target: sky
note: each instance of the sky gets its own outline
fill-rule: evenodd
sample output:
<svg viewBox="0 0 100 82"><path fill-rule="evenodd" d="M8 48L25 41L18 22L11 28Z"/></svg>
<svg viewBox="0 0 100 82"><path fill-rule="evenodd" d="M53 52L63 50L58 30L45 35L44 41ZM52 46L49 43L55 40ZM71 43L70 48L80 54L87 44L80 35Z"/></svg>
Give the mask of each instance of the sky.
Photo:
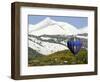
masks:
<svg viewBox="0 0 100 82"><path fill-rule="evenodd" d="M29 24L33 24L33 25L38 23L45 19L45 18L50 17L52 20L64 22L68 23L78 28L83 28L88 26L88 17L76 17L72 16L74 17L70 16L53 16L39 15L29 15L28 18L28 22Z"/></svg>

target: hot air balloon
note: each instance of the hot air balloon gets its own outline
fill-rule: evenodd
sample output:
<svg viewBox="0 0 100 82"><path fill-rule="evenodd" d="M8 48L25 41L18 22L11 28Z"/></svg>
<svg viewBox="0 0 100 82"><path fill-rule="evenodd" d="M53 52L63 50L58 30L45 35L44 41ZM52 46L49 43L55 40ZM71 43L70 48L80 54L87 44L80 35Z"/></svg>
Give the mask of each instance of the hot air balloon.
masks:
<svg viewBox="0 0 100 82"><path fill-rule="evenodd" d="M76 38L76 37L71 38L69 41L68 39L67 46L74 55L76 55L80 50L82 46L82 41L81 40Z"/></svg>

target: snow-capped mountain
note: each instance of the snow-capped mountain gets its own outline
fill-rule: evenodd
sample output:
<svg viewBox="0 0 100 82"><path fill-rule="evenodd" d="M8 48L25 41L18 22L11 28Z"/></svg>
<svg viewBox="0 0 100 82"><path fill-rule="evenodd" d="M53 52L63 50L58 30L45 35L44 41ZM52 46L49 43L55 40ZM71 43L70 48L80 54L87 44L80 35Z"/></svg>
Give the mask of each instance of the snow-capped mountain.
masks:
<svg viewBox="0 0 100 82"><path fill-rule="evenodd" d="M29 36L28 34L29 42L29 47L41 54L46 55L48 55L58 51L60 51L68 49L66 43L68 39L69 38L73 35L79 36L82 37L84 37L77 34L80 34L81 30L79 30L75 27L72 25L68 23L57 21L52 20L52 19L47 17L47 18L42 21L39 23L35 25L29 25Z"/></svg>
<svg viewBox="0 0 100 82"><path fill-rule="evenodd" d="M33 34L38 36L39 35L47 34L48 35L60 35L58 34L62 35L60 34L65 35L79 34L77 33L81 32L73 26L71 24L57 21L57 22L49 18L47 18L45 19L39 23L33 26L33 30L31 27L29 30L29 34Z"/></svg>

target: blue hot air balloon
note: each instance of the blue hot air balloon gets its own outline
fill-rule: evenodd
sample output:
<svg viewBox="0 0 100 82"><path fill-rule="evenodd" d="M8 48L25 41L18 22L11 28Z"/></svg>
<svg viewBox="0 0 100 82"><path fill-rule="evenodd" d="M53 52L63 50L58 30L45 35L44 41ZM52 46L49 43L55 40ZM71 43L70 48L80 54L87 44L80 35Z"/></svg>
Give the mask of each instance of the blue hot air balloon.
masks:
<svg viewBox="0 0 100 82"><path fill-rule="evenodd" d="M82 41L78 39L70 39L67 43L67 45L71 52L75 55L79 52L82 46Z"/></svg>

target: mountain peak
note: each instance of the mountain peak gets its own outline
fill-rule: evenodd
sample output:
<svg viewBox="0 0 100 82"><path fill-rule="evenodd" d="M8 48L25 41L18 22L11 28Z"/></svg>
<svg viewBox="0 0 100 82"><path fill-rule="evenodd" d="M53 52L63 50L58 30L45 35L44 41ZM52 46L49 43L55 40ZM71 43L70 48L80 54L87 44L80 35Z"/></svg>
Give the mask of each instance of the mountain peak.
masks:
<svg viewBox="0 0 100 82"><path fill-rule="evenodd" d="M36 27L32 29L34 30L33 31L39 30L49 26L55 24L57 22L53 20L49 17L46 17L46 18L38 23L39 24L33 25ZM31 31L32 33L32 30Z"/></svg>
<svg viewBox="0 0 100 82"><path fill-rule="evenodd" d="M51 21L52 19L49 17L47 17L43 20Z"/></svg>
<svg viewBox="0 0 100 82"><path fill-rule="evenodd" d="M49 17L47 17L41 22L39 23L46 24L50 25L55 23L56 22Z"/></svg>

